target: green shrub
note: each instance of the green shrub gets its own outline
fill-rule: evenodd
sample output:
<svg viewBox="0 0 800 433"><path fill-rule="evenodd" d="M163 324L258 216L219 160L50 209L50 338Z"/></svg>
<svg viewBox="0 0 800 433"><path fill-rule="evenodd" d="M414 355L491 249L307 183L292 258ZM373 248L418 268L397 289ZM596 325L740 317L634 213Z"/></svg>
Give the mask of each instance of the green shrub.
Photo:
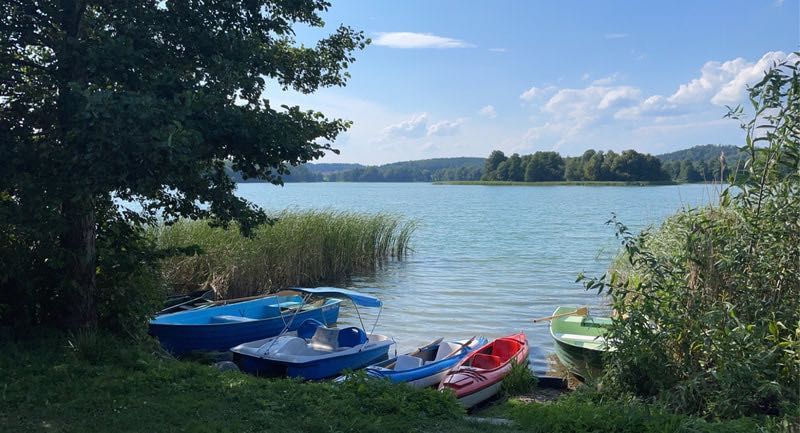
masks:
<svg viewBox="0 0 800 433"><path fill-rule="evenodd" d="M591 403L568 397L549 404L514 405L511 416L527 433L548 433L552 432L567 433L605 432L622 433L756 433L767 430L759 420L746 418L720 422L709 422L700 418L671 414L640 404L615 402Z"/></svg>
<svg viewBox="0 0 800 433"><path fill-rule="evenodd" d="M507 396L515 396L529 394L536 387L537 379L533 372L529 367L527 363L517 363L516 361L512 361L510 373L503 379L501 389L502 393Z"/></svg>
<svg viewBox="0 0 800 433"><path fill-rule="evenodd" d="M797 417L800 404L800 217L800 141L797 126L800 115L800 80L796 65L778 65L751 92L757 116L746 125L748 163L722 194L719 205L684 211L669 219L658 231L633 236L623 224L613 219L624 247L623 266L619 266L606 277L587 281L587 288L608 292L618 315L609 334L617 349L607 355L607 373L603 380L605 393L634 396L661 404L673 411L715 417L732 417L755 414L785 414Z"/></svg>
<svg viewBox="0 0 800 433"><path fill-rule="evenodd" d="M97 213L96 265L95 286L92 299L99 327L122 334L141 334L146 328L147 318L164 303L165 287L159 274L159 262L161 254L150 240L145 237L142 227L124 219L111 204L107 203ZM0 192L0 325L11 325L19 330L40 325L59 326L79 301L66 278L63 267L70 253L59 246L61 241L51 230L33 229L23 224L12 224L13 219L4 215L8 210ZM36 224L43 226L57 225L56 221L39 219Z"/></svg>
<svg viewBox="0 0 800 433"><path fill-rule="evenodd" d="M153 228L150 234L160 248L171 249L198 246L201 253L171 257L163 261L163 276L173 291L182 292L213 288L219 297L230 298L257 294L279 288L335 282L344 279L357 272L372 270L390 257L403 258L409 250L409 241L415 227L414 222L405 222L395 215L329 211L282 212L274 224L257 227L251 237L244 237L233 227L227 230L210 226L204 221L181 221L173 225Z"/></svg>

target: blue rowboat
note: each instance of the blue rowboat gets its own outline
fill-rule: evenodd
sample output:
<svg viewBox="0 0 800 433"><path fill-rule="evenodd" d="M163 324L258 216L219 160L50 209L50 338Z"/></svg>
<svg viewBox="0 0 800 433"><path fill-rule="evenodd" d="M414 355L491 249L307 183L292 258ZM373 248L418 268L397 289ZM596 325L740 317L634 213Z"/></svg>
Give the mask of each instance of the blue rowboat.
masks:
<svg viewBox="0 0 800 433"><path fill-rule="evenodd" d="M203 308L158 316L149 322L149 333L158 339L165 349L175 354L184 354L193 350L214 351L227 351L232 347L242 343L277 335L286 329L295 330L305 319L314 319L327 324L335 323L338 318L341 299L326 299L317 303L305 303L303 297L296 295L291 296L273 296L227 305Z"/></svg>
<svg viewBox="0 0 800 433"><path fill-rule="evenodd" d="M473 339L451 342L435 342L410 353L402 355L368 367L365 370L368 376L387 379L394 383L407 383L412 386L420 388L438 385L449 370L453 367L470 352L487 344L488 340L482 337Z"/></svg>
<svg viewBox="0 0 800 433"><path fill-rule="evenodd" d="M315 320L306 320L296 329L296 335L287 335L285 332L278 336L244 343L232 348L234 361L242 371L265 376L286 376L315 380L338 376L342 371L358 369L387 358L389 349L395 343L392 339L383 335L368 333L362 327L330 328ZM355 305L379 307L383 304L376 298L344 289L330 288L318 288L314 289L293 289L305 293L326 296L348 297Z"/></svg>

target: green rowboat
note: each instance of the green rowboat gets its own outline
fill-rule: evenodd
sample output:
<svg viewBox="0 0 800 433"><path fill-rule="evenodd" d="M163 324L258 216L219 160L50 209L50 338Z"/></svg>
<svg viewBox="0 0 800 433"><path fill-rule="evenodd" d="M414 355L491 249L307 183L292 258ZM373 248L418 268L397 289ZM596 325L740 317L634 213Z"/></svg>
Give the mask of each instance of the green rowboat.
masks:
<svg viewBox="0 0 800 433"><path fill-rule="evenodd" d="M607 317L593 317L589 315L574 315L569 313L576 312L577 308L560 306L556 309L552 316L562 316L554 318L550 321L550 331L555 343L555 352L562 364L572 373L584 379L598 377L602 369L602 354L610 349L605 337L608 328L611 324L611 319Z"/></svg>

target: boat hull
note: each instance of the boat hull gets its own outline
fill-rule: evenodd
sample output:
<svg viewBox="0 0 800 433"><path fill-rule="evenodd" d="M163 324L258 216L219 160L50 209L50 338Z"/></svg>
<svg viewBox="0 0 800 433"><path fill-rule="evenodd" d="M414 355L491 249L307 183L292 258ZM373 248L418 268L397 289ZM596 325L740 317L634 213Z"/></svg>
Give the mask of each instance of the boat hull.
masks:
<svg viewBox="0 0 800 433"><path fill-rule="evenodd" d="M467 349L457 354L413 369L396 371L392 370L381 369L380 365L367 367L366 372L369 376L379 378L387 379L394 383L406 383L414 387L421 388L429 387L438 385L450 370L462 359L470 352L486 344L487 340L481 337L474 340Z"/></svg>
<svg viewBox="0 0 800 433"><path fill-rule="evenodd" d="M510 372L514 364L520 364L527 365L529 349L525 335L522 333L499 338L466 356L448 373L439 386L440 390L450 389L454 393L460 404L466 408L470 408L483 402L494 396L499 392L503 380ZM477 357L489 355L499 358L498 363L491 367L483 367L476 362ZM501 347L506 348L510 345L514 345L514 353L507 352L500 357Z"/></svg>
<svg viewBox="0 0 800 433"><path fill-rule="evenodd" d="M573 374L584 380L599 377L602 373L603 364L602 359L604 353L609 350L604 337L607 330L611 323L611 319L602 317L567 315L552 320L550 324L550 332L555 344L555 352L562 365ZM565 307L561 306L554 311L553 315L561 315L575 311L576 307Z"/></svg>
<svg viewBox="0 0 800 433"><path fill-rule="evenodd" d="M599 377L602 373L603 366L602 359L603 352L594 350L581 348L567 344L558 340L554 340L555 342L554 346L556 355L565 368L575 375L585 380Z"/></svg>
<svg viewBox="0 0 800 433"><path fill-rule="evenodd" d="M166 350L179 355L194 351L226 351L235 346L247 342L275 336L284 330L287 321L291 320L288 330L293 332L304 320L314 319L324 323L331 324L337 322L341 300L333 299L319 307L294 314L236 323L212 324L190 324L150 323L149 333L158 339L161 344Z"/></svg>
<svg viewBox="0 0 800 433"><path fill-rule="evenodd" d="M466 408L471 408L481 403L490 399L499 393L502 385L502 381L500 381L476 391L470 394L466 394L458 399L459 404Z"/></svg>
<svg viewBox="0 0 800 433"><path fill-rule="evenodd" d="M388 352L392 342L385 344L380 344L373 347L336 357L301 363L289 362L280 360L253 356L233 350L233 359L242 371L255 375L271 377L280 377L285 376L310 380L319 380L337 376L345 370L356 370L388 358Z"/></svg>

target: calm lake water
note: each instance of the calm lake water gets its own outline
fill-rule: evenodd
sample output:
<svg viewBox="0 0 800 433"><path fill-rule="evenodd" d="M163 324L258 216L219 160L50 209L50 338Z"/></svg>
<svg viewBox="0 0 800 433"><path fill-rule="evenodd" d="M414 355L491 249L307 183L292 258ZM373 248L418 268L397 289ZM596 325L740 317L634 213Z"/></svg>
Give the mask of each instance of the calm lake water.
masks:
<svg viewBox="0 0 800 433"><path fill-rule="evenodd" d="M545 355L553 349L546 323L533 325L531 318L548 315L559 305L590 305L597 311L606 311L604 299L575 282L577 273L601 276L620 248L612 227L604 225L614 212L622 222L635 231L658 224L681 208L708 203L715 194L714 187L703 185L658 186L646 187L524 186L512 187L436 185L419 183L293 183L281 188L266 184L239 184L238 194L269 210L300 209L330 209L366 212L390 212L418 221L418 227L412 239L413 253L405 260L391 262L374 274L356 276L350 284L351 288L375 294L385 302L376 331L394 337L401 353L440 337L454 339L482 335L492 338L523 330L532 346L532 366L539 372L548 370ZM358 324L350 303L342 311L341 323ZM360 309L368 331L376 316L367 309Z"/></svg>

